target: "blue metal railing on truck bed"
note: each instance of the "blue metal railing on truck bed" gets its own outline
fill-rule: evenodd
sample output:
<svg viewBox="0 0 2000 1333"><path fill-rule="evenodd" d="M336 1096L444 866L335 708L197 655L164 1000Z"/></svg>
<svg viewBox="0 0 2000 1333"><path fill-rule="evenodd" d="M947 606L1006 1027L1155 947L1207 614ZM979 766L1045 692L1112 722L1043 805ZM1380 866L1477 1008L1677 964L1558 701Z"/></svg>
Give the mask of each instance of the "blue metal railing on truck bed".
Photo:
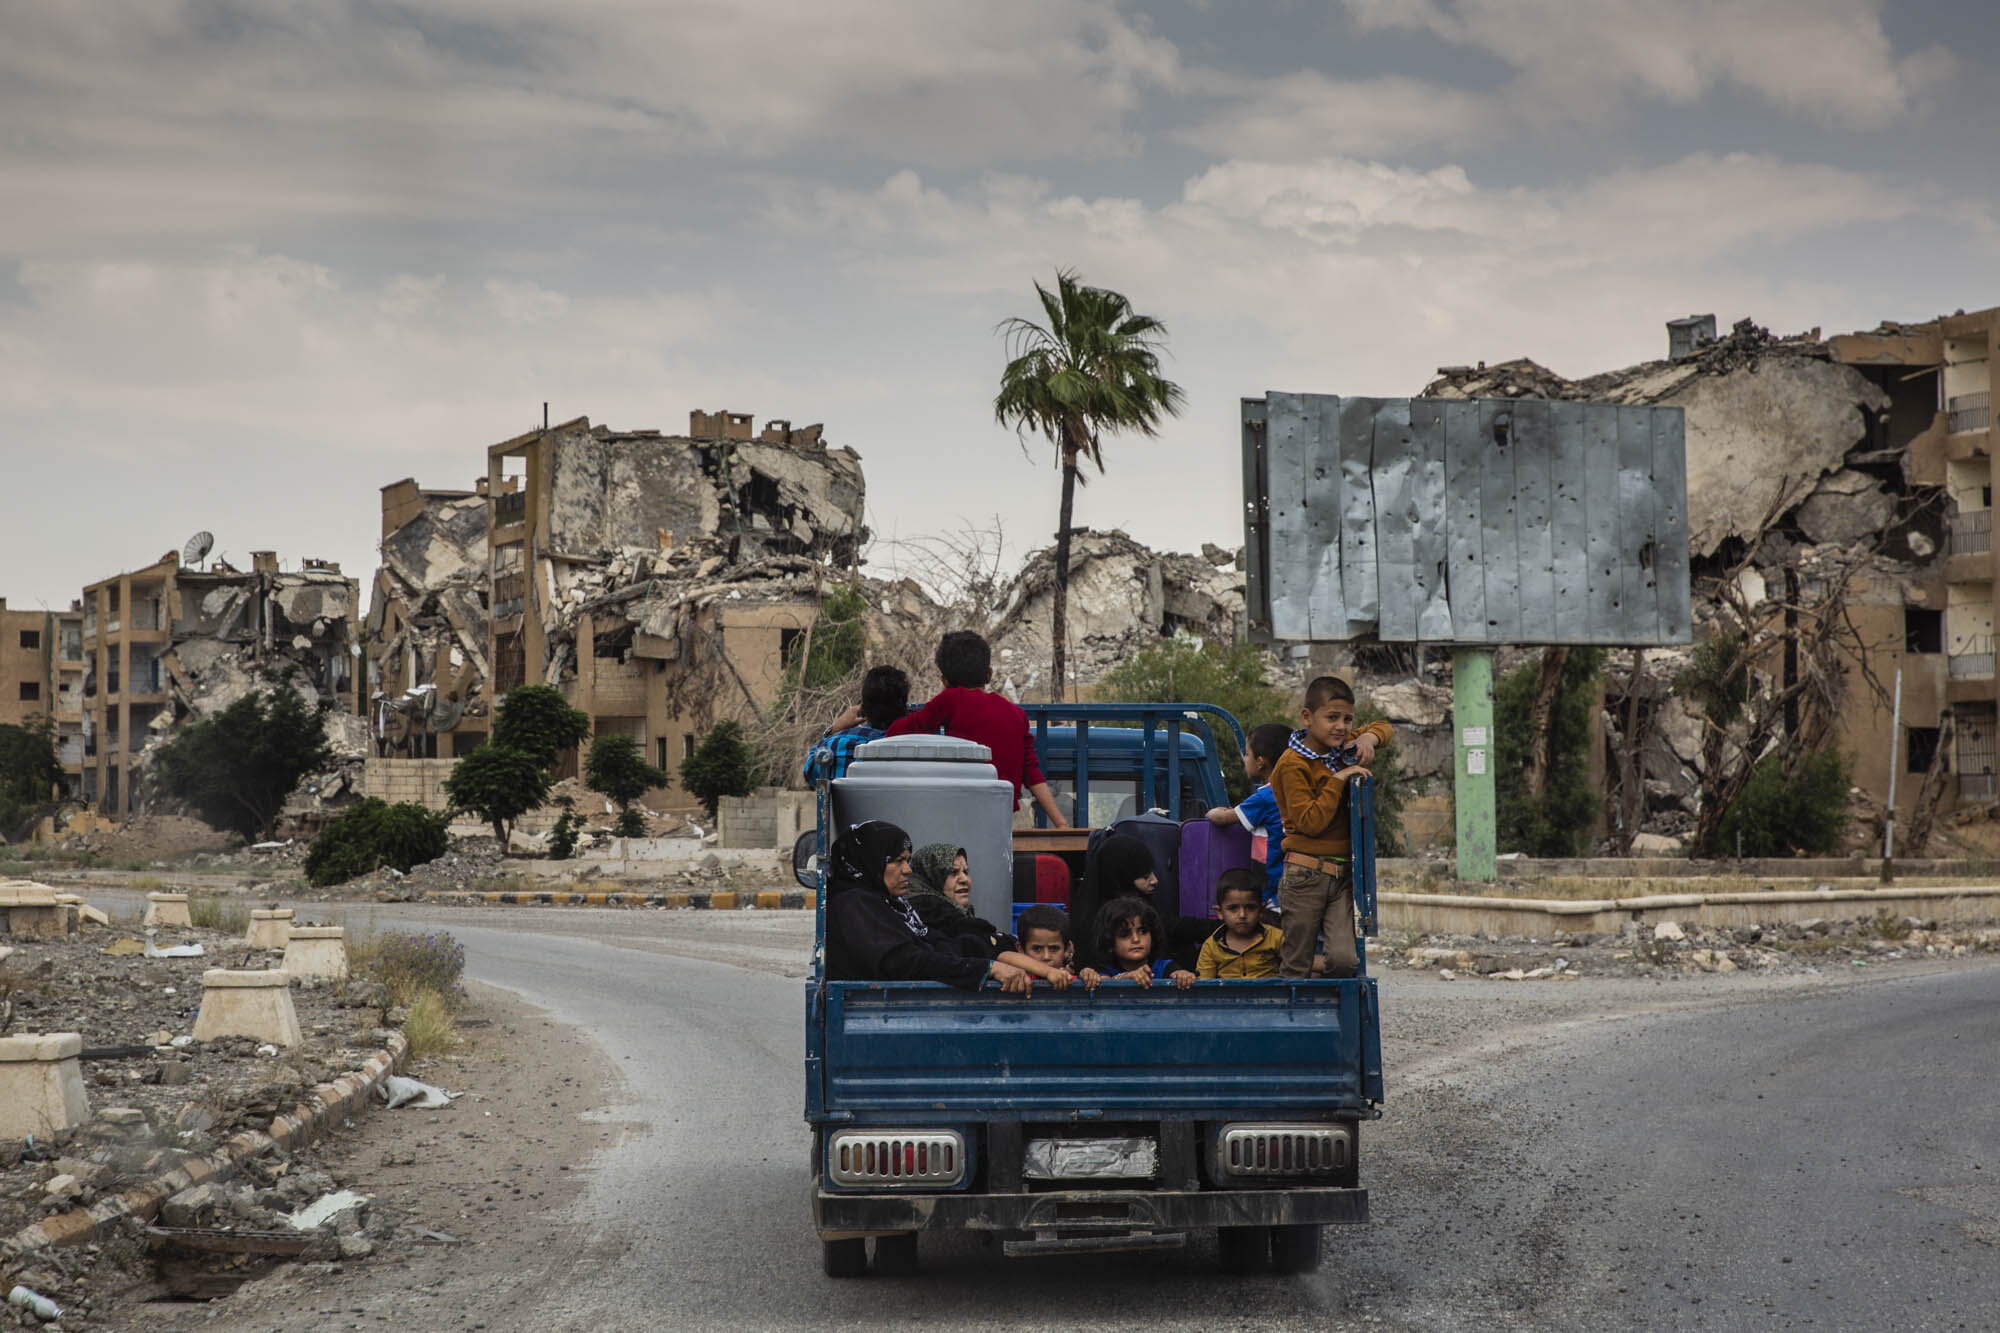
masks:
<svg viewBox="0 0 2000 1333"><path fill-rule="evenodd" d="M1049 730L1051 723L1070 723L1075 729L1074 808L1081 818L1089 809L1089 731L1092 726L1137 727L1142 735L1139 770L1146 780L1138 804L1139 809L1165 808L1173 819L1182 818L1181 799L1182 728L1186 728L1203 742L1209 760L1221 762L1235 758L1248 746L1241 724L1226 710L1211 704L1035 703L1023 705L1033 727L1036 750L1046 768L1050 751ZM1203 717L1204 713L1223 720L1235 742L1235 750L1228 755L1220 754L1213 729ZM1045 824L1046 816L1038 807L1034 815L1038 827Z"/></svg>

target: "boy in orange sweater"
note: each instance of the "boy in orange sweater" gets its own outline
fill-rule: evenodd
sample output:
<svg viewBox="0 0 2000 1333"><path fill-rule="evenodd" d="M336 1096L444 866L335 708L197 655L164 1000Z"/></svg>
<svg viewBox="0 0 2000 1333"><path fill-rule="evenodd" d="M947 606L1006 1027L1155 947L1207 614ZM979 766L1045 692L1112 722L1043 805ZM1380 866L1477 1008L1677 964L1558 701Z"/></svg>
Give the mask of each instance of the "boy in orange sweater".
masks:
<svg viewBox="0 0 2000 1333"><path fill-rule="evenodd" d="M1301 714L1302 727L1293 732L1286 749L1272 769L1270 783L1283 821L1285 865L1278 891L1283 936L1279 975L1291 977L1311 976L1316 941L1323 931L1329 975L1351 978L1359 967L1354 928L1349 816L1344 799L1349 778L1367 775L1377 749L1393 740L1393 727L1379 721L1355 730L1355 699L1350 685L1336 677L1322 675L1308 685Z"/></svg>

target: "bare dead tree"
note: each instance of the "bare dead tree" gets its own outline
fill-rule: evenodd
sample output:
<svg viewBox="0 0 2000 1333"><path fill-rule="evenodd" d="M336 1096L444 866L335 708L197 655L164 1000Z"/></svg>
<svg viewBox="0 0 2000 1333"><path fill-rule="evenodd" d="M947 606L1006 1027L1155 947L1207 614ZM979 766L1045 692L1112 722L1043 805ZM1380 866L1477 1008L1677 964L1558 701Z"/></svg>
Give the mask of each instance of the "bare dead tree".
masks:
<svg viewBox="0 0 2000 1333"><path fill-rule="evenodd" d="M1555 646L1542 649L1529 711L1529 747L1523 778L1531 798L1539 799L1545 794L1551 761L1550 738L1555 705L1560 694L1563 677L1570 655L1569 647Z"/></svg>
<svg viewBox="0 0 2000 1333"><path fill-rule="evenodd" d="M1914 857L1923 855L1927 849L1951 769L1949 758L1954 740L1955 725L1953 711L1947 707L1941 714L1936 745L1917 794L1909 827L1904 836L1903 847L1905 854Z"/></svg>
<svg viewBox="0 0 2000 1333"><path fill-rule="evenodd" d="M1612 847L1615 855L1628 856L1645 810L1641 758L1643 740L1640 729L1645 649L1634 647L1632 667L1626 686L1624 724L1614 754L1617 776L1618 818L1613 821Z"/></svg>

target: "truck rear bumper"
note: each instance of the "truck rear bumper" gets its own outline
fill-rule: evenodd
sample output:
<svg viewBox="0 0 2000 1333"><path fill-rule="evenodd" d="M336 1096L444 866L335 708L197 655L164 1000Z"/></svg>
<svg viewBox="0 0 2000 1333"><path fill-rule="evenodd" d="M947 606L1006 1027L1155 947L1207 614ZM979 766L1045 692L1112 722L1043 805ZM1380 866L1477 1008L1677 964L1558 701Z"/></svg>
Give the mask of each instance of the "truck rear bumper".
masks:
<svg viewBox="0 0 2000 1333"><path fill-rule="evenodd" d="M814 1221L822 1241L877 1234L938 1230L1005 1232L1059 1231L1068 1234L1179 1230L1216 1227L1291 1225L1357 1224L1369 1221L1367 1189L1315 1188L1181 1192L1159 1191L1073 1191L1025 1194L838 1194L815 1190Z"/></svg>

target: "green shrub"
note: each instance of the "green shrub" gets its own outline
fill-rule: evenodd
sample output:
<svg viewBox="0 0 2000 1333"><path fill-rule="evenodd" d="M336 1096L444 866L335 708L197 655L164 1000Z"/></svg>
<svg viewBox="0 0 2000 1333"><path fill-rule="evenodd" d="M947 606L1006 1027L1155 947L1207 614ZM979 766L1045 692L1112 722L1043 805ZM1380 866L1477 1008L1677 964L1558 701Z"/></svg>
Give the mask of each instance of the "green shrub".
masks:
<svg viewBox="0 0 2000 1333"><path fill-rule="evenodd" d="M578 746L590 733L590 715L571 706L557 689L546 685L528 685L509 690L502 698L494 716L490 743L496 748L514 750L531 757L539 766L548 767L563 750Z"/></svg>
<svg viewBox="0 0 2000 1333"><path fill-rule="evenodd" d="M547 850L548 858L556 860L568 859L573 855L578 843L582 821L575 813L573 800L566 796L558 799L563 812L558 818L551 830Z"/></svg>
<svg viewBox="0 0 2000 1333"><path fill-rule="evenodd" d="M301 777L325 764L330 753L325 740L325 705L308 705L286 678L267 673L268 688L253 691L213 716L179 729L159 750L153 769L160 791L193 807L211 827L236 832L251 840L269 831Z"/></svg>
<svg viewBox="0 0 2000 1333"><path fill-rule="evenodd" d="M304 865L310 882L321 887L340 883L385 866L404 872L443 854L448 848L447 817L414 803L389 804L371 796L345 811L313 840Z"/></svg>
<svg viewBox="0 0 2000 1333"><path fill-rule="evenodd" d="M621 838L642 838L648 835L648 827L644 814L639 810L628 807L620 811L615 824L615 835Z"/></svg>
<svg viewBox="0 0 2000 1333"><path fill-rule="evenodd" d="M1830 748L1806 756L1792 775L1785 775L1776 755L1758 762L1746 784L1720 822L1719 848L1748 857L1773 857L1797 854L1822 855L1836 852L1847 818L1851 765L1847 756Z"/></svg>
<svg viewBox="0 0 2000 1333"><path fill-rule="evenodd" d="M596 737L590 749L585 768L585 781L590 788L611 798L620 808L620 836L643 836L644 819L629 808L631 803L652 789L665 786L671 780L665 771L646 762L635 738L621 733L606 733ZM640 830L637 834L625 832L635 821Z"/></svg>
<svg viewBox="0 0 2000 1333"><path fill-rule="evenodd" d="M539 807L547 797L552 781L546 768L529 753L487 743L458 759L443 786L456 808L470 810L488 822L505 851L512 823L522 814Z"/></svg>
<svg viewBox="0 0 2000 1333"><path fill-rule="evenodd" d="M717 818L719 799L724 796L745 796L751 792L750 757L740 724L734 721L724 721L713 727L688 758L682 761L679 771L682 788L702 801L710 820Z"/></svg>
<svg viewBox="0 0 2000 1333"><path fill-rule="evenodd" d="M1173 638L1132 655L1103 677L1091 691L1092 699L1102 702L1164 703L1209 703L1229 710L1246 732L1270 720L1297 727L1298 701L1264 682L1265 650L1252 643L1229 646L1179 634ZM1223 754L1219 758L1230 801L1239 802L1251 793L1239 755ZM1233 738L1222 743L1233 747Z"/></svg>

